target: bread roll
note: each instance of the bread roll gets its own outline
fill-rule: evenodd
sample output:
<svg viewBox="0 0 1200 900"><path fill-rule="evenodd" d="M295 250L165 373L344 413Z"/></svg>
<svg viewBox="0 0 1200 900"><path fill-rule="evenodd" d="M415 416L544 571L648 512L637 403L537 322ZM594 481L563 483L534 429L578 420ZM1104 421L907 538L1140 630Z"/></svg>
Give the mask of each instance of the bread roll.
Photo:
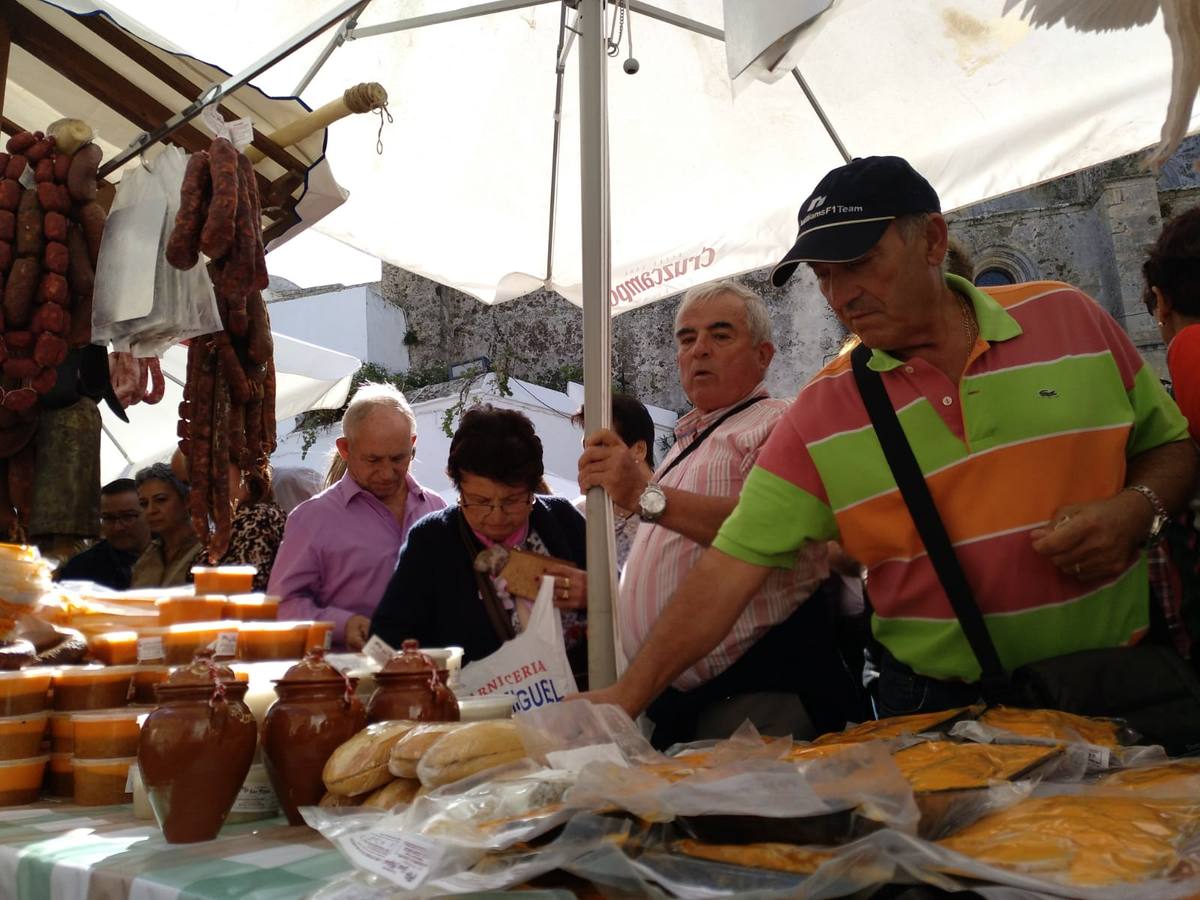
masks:
<svg viewBox="0 0 1200 900"><path fill-rule="evenodd" d="M355 807L359 805L359 799L326 792L318 803L318 807L327 808Z"/></svg>
<svg viewBox="0 0 1200 900"><path fill-rule="evenodd" d="M389 721L370 725L337 748L326 763L322 775L326 787L330 792L344 796L357 796L373 790L389 782L393 778L388 769L388 761L393 745L418 724L412 721Z"/></svg>
<svg viewBox="0 0 1200 900"><path fill-rule="evenodd" d="M417 765L423 754L438 740L449 732L463 726L459 723L430 723L422 724L412 729L392 747L388 765L389 770L395 778L417 779Z"/></svg>
<svg viewBox="0 0 1200 900"><path fill-rule="evenodd" d="M437 740L422 756L417 767L417 773L422 785L436 787L454 782L478 772L520 759L526 756L516 725L512 721L488 720L464 724Z"/></svg>
<svg viewBox="0 0 1200 900"><path fill-rule="evenodd" d="M411 803L421 785L416 779L396 779L373 792L362 801L362 806L380 809L387 811L398 805Z"/></svg>

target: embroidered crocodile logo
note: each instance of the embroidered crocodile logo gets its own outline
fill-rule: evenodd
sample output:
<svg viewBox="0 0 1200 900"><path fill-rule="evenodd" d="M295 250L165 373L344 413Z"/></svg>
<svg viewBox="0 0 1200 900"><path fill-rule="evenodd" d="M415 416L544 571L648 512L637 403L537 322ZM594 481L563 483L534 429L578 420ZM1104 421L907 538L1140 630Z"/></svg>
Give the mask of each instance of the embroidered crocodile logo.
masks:
<svg viewBox="0 0 1200 900"><path fill-rule="evenodd" d="M1053 389L1042 389L1038 391L1039 396L1043 398L1056 398L1058 395L1057 391Z"/></svg>

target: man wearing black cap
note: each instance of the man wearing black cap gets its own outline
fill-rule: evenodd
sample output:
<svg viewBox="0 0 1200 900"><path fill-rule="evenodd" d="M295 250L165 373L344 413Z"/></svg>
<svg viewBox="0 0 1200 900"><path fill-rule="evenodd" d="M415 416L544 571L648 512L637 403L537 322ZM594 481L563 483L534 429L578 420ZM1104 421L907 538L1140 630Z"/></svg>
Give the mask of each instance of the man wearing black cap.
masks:
<svg viewBox="0 0 1200 900"><path fill-rule="evenodd" d="M779 286L804 262L812 268L822 294L841 322L868 348L866 368L879 374L1006 669L1079 650L1137 643L1147 632L1149 609L1145 547L1189 495L1197 467L1183 418L1118 325L1089 298L1064 283L1041 282L984 290L940 270L949 240L936 191L907 162L895 156L856 159L826 175L800 209L798 240L772 275ZM873 632L883 649L878 699L883 716L968 705L979 697L980 668L937 577L876 437L845 352L814 377L771 434L742 490L738 505L678 590L619 683L587 697L638 713L681 671L723 638L770 569L785 566L809 540L838 540L866 566L874 609Z"/></svg>

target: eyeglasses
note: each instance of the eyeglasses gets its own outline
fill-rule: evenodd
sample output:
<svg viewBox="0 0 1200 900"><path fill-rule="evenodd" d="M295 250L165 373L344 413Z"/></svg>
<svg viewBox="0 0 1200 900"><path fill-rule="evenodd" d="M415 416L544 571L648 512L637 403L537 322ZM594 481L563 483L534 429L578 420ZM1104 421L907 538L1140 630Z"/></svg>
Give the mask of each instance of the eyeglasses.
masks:
<svg viewBox="0 0 1200 900"><path fill-rule="evenodd" d="M471 511L484 515L493 510L498 509L507 515L515 514L530 506L532 502L532 494L527 493L519 495L512 496L496 501L489 501L469 500L464 497L460 497L460 507L464 510Z"/></svg>
<svg viewBox="0 0 1200 900"><path fill-rule="evenodd" d="M140 512L128 511L123 513L103 514L99 515L101 523L108 525L118 524L131 525L144 515Z"/></svg>

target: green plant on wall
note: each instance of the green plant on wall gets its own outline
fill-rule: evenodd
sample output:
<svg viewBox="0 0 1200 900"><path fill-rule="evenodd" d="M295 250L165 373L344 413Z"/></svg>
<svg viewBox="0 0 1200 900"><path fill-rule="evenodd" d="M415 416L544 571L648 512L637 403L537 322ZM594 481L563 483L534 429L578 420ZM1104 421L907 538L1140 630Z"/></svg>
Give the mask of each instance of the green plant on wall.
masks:
<svg viewBox="0 0 1200 900"><path fill-rule="evenodd" d="M402 392L408 392L424 386L445 382L447 378L447 371L440 366L408 371L404 373L394 373L377 364L367 362L353 376L347 403L336 409L324 409L312 410L299 417L295 430L302 435L301 456L305 458L324 430L340 421L351 398L360 386L366 383L391 383Z"/></svg>

